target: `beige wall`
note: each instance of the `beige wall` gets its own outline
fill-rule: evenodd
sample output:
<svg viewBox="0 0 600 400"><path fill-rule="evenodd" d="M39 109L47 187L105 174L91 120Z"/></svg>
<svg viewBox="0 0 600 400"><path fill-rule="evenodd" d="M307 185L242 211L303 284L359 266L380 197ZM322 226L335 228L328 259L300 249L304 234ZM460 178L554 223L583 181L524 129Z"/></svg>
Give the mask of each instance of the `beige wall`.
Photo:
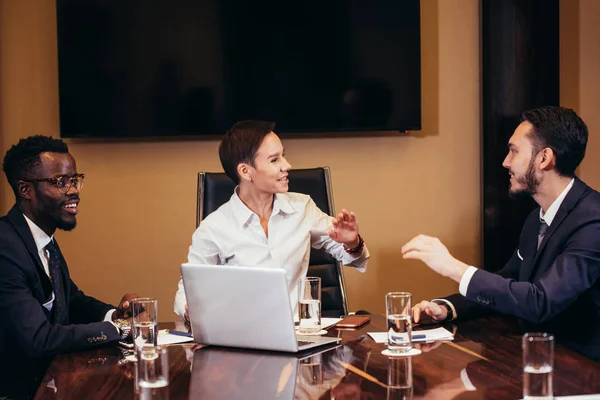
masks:
<svg viewBox="0 0 600 400"><path fill-rule="evenodd" d="M422 0L422 48L423 130L403 136L314 139L287 139L285 143L290 162L296 167L327 165L332 168L335 202L338 209L347 208L356 212L372 255L367 274L346 269L350 308L384 312L384 293L393 290L407 290L414 293L415 300L456 292L456 284L431 272L423 264L402 261L400 250L402 244L418 233L438 235L458 258L477 265L480 258L480 155L479 1L475 0ZM126 290L157 297L161 304L161 321L173 320L172 303L179 274L179 264L185 260L195 222L196 171L220 170L215 141L114 142L70 140L69 145L78 162L78 170L87 174L76 231L57 234L74 279L83 290L103 300L116 302ZM0 154L20 138L37 133L58 133L56 28L54 0L0 0ZM0 200L3 214L12 205L14 198L3 178Z"/></svg>
<svg viewBox="0 0 600 400"><path fill-rule="evenodd" d="M579 170L579 176L590 185L596 189L600 188L600 136L600 2L596 0L561 0L561 30L560 34L561 46L561 101L562 105L575 109L587 124L590 133L586 156Z"/></svg>

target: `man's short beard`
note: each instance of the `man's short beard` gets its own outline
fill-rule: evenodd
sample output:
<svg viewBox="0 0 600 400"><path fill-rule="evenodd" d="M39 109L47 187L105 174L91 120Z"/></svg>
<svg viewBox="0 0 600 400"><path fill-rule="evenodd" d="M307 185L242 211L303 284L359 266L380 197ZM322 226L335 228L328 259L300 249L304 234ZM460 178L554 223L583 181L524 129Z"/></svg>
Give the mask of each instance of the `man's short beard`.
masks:
<svg viewBox="0 0 600 400"><path fill-rule="evenodd" d="M65 231L69 231L73 230L76 226L76 220L73 220L73 222L67 222L61 219L62 218L56 218L54 222L57 229L59 229Z"/></svg>
<svg viewBox="0 0 600 400"><path fill-rule="evenodd" d="M516 179L518 183L525 187L514 191L509 189L509 198L516 199L529 196L534 196L537 192L540 183L538 178L536 177L534 169L534 162L535 157L532 157L527 169L525 175L521 178Z"/></svg>

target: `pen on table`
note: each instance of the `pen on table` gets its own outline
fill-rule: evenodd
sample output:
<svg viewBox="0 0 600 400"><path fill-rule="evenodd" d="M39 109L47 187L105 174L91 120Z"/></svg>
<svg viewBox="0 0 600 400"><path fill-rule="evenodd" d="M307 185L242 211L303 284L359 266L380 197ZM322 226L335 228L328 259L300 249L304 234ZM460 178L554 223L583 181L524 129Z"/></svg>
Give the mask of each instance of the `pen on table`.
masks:
<svg viewBox="0 0 600 400"><path fill-rule="evenodd" d="M174 330L169 330L168 333L179 336L192 337L192 334L187 332L180 331Z"/></svg>

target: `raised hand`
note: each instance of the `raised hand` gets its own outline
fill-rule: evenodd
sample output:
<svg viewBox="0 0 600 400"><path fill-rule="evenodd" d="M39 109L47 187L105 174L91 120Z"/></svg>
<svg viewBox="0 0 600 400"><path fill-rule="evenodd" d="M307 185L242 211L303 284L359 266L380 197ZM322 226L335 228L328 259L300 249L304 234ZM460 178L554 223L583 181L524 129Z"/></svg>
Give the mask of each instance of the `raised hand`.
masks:
<svg viewBox="0 0 600 400"><path fill-rule="evenodd" d="M332 222L333 226L328 233L331 238L332 239L337 242L346 245L346 247L351 248L357 247L359 243L358 232L358 225L356 215L352 212L348 212L344 208Z"/></svg>
<svg viewBox="0 0 600 400"><path fill-rule="evenodd" d="M418 235L402 247L403 259L416 259L425 263L429 268L442 275L459 282L462 276L467 269L468 265L458 260L452 256L444 244L437 238L424 235Z"/></svg>

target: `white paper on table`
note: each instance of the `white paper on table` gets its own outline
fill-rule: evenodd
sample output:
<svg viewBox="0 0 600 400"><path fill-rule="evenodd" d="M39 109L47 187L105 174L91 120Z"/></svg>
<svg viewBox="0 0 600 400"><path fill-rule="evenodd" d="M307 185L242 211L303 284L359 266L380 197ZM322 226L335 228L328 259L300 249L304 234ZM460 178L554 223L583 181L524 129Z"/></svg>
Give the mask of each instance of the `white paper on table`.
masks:
<svg viewBox="0 0 600 400"><path fill-rule="evenodd" d="M412 339L412 343L426 342L430 342L440 340L454 340L454 337L452 333L443 327L439 327L434 329L414 331L412 333L413 338ZM368 335L377 343L387 343L388 333L386 332L368 332ZM420 336L425 335L425 338Z"/></svg>
<svg viewBox="0 0 600 400"><path fill-rule="evenodd" d="M321 329L325 330L333 326L342 320L344 318L327 318L323 317L325 318L321 318ZM297 324L295 327L296 331L297 329L298 331L299 327Z"/></svg>
<svg viewBox="0 0 600 400"><path fill-rule="evenodd" d="M332 326L336 324L342 320L344 318L321 318L321 325L322 329L327 329Z"/></svg>
<svg viewBox="0 0 600 400"><path fill-rule="evenodd" d="M183 343L192 342L193 338L191 337L176 335L170 333L166 330L160 330L158 335L158 339L157 341L159 346L164 345L176 344Z"/></svg>

